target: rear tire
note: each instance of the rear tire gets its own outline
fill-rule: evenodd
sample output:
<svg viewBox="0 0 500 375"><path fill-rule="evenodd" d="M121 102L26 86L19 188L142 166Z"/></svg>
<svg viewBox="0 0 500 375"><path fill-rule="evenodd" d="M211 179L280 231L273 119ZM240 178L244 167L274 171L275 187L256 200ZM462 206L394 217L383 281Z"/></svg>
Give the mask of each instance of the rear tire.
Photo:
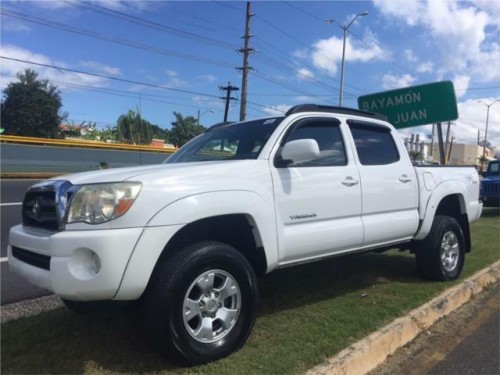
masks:
<svg viewBox="0 0 500 375"><path fill-rule="evenodd" d="M434 219L431 230L427 237L419 243L416 249L416 259L417 269L420 276L427 279L441 281L448 281L457 279L460 275L463 268L465 257L465 242L462 230L457 220L451 217L438 215Z"/></svg>
<svg viewBox="0 0 500 375"><path fill-rule="evenodd" d="M219 359L241 348L249 337L255 321L258 301L258 292L256 276L249 262L240 252L228 245L216 242L203 242L188 247L159 264L152 277L151 283L145 296L143 309L146 332L153 344L160 353L172 359L191 364L200 364Z"/></svg>

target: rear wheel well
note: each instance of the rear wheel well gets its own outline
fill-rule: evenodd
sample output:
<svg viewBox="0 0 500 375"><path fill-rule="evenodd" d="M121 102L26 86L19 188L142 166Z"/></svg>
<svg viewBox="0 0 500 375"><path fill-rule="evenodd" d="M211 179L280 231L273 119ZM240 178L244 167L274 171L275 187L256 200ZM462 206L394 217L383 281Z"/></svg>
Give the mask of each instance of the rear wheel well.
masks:
<svg viewBox="0 0 500 375"><path fill-rule="evenodd" d="M465 251L470 253L471 247L471 243L469 222L465 206L465 202L462 196L457 194L447 196L440 202L435 214L436 216L440 215L445 216L449 216L455 218L459 223L463 232L465 241Z"/></svg>
<svg viewBox="0 0 500 375"><path fill-rule="evenodd" d="M257 275L264 275L267 269L267 262L264 250L257 227L252 217L244 214L232 214L206 218L198 220L186 225L175 234L168 243L162 253L156 265L155 270L165 259L170 257L174 254L192 244L205 241L215 241L224 243L233 247L242 253L249 261Z"/></svg>

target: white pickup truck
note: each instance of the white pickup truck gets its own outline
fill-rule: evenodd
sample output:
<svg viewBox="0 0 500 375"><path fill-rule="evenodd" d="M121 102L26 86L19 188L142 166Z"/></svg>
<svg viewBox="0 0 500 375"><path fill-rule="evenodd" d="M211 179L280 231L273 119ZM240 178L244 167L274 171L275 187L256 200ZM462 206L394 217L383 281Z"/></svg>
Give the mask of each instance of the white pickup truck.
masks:
<svg viewBox="0 0 500 375"><path fill-rule="evenodd" d="M414 167L396 130L377 115L352 109L311 105L300 105L292 108L283 116L213 127L187 144L160 165L98 171L75 174L41 182L28 190L23 203L23 223L10 229L8 253L10 269L33 283L57 293L72 310L83 310L94 300L139 300L144 311L146 332L162 354L194 363L202 363L223 357L240 348L248 338L255 321L258 301L258 283L256 277L280 268L344 254L393 248L407 249L415 253L418 272L423 277L435 280L453 280L460 276L466 253L471 250L469 223L479 219L483 207L479 199L479 176L473 167Z"/></svg>

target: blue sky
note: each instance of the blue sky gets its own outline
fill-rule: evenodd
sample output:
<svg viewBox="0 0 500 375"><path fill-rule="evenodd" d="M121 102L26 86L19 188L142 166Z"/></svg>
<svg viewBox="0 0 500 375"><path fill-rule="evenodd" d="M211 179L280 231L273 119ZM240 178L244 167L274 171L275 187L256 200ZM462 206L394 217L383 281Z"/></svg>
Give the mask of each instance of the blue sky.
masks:
<svg viewBox="0 0 500 375"><path fill-rule="evenodd" d="M235 68L242 65L242 55L237 51L243 44L246 1L125 1L113 0L91 1L63 0L59 1L1 1L1 56L72 70L54 69L1 58L1 89L5 88L17 72L29 67L58 85L62 93L64 111L68 112L70 122L93 121L100 127L114 126L118 117L129 110L139 110L144 118L162 127L170 128L174 111L194 116L200 111L202 124L209 125L222 120L224 104L219 86L229 83L241 88L241 73ZM251 46L256 51L251 54L247 119L280 114L292 105L308 102L338 105L342 48L342 30L339 25L324 22L331 17L344 26L357 14L367 11L368 15L358 18L349 29L346 54L344 105L356 108L358 96L381 91L445 80L454 81L460 116L451 130L458 143L476 143L479 130L484 138L486 106L477 100L489 103L500 98L500 1L457 1L449 0L415 1L376 0L366 1L252 1ZM500 147L500 102L490 107L488 140ZM229 119L239 119L239 101L232 101ZM428 134L431 128L427 126L404 131ZM74 71L98 74L89 75Z"/></svg>

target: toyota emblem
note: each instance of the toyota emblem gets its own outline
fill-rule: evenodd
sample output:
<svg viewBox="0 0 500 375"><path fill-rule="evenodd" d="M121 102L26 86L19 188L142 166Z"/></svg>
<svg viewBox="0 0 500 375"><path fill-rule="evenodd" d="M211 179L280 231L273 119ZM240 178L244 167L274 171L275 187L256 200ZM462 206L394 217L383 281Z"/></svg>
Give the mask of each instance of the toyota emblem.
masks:
<svg viewBox="0 0 500 375"><path fill-rule="evenodd" d="M41 212L41 198L37 198L33 205L32 209L32 213L34 218L39 221L40 220Z"/></svg>

